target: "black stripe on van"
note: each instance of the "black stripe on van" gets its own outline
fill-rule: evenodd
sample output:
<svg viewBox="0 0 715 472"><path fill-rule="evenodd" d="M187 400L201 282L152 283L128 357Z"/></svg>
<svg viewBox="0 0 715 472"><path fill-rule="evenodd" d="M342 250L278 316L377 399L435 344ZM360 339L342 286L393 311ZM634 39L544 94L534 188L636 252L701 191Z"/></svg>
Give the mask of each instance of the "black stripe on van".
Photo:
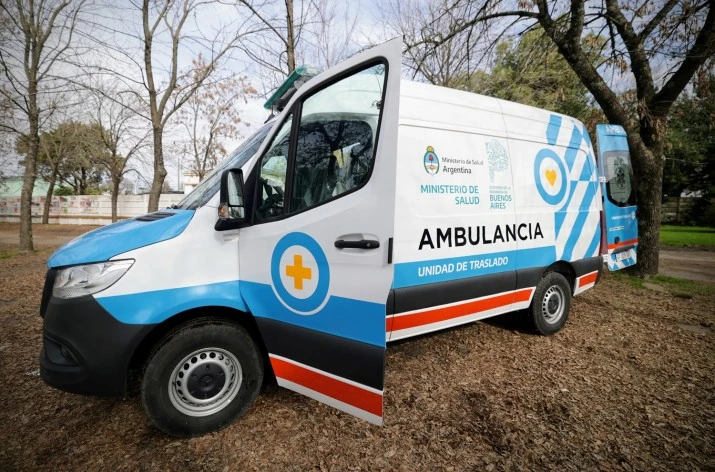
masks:
<svg viewBox="0 0 715 472"><path fill-rule="evenodd" d="M374 345L337 336L263 317L255 317L257 324L268 351L271 354L281 356L308 366L379 390L383 390L384 356L384 348Z"/></svg>
<svg viewBox="0 0 715 472"><path fill-rule="evenodd" d="M388 298L388 315L422 309L479 298L520 289L536 287L548 267L535 267L480 276L416 286L394 289ZM598 270L600 275L602 264L601 256L570 262L576 277Z"/></svg>
<svg viewBox="0 0 715 472"><path fill-rule="evenodd" d="M571 262L575 272L576 277L580 277L588 273L595 271L599 272L598 276L600 277L603 266L603 261L601 255L596 257L588 258L575 261Z"/></svg>
<svg viewBox="0 0 715 472"><path fill-rule="evenodd" d="M508 271L488 275L402 288L394 289L394 313L400 313L478 298L514 290L515 286L515 275L513 271ZM523 288L528 286L518 287Z"/></svg>

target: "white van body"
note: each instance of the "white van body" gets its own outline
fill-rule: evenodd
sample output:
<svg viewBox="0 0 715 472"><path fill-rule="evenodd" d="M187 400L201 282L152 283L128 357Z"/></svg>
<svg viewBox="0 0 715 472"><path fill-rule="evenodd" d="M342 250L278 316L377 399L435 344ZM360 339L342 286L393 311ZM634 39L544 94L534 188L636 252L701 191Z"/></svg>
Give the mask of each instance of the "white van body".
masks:
<svg viewBox="0 0 715 472"><path fill-rule="evenodd" d="M417 287L425 295L425 285L482 276L486 290L473 289L476 297L459 302L466 307L461 311L451 302L439 307L430 307L433 322L421 312L397 310L388 320L388 332L393 340L528 307L540 277L552 263L592 260L584 270L575 270L574 295L595 285L599 264L601 229L600 224L601 198L593 150L585 128L578 120L536 108L480 95L403 80L401 84L397 163L394 274L394 289ZM424 156L431 155L438 163L432 172L419 165ZM427 297L438 301L440 289ZM513 277L504 281L504 273L511 273Z"/></svg>
<svg viewBox="0 0 715 472"><path fill-rule="evenodd" d="M257 133L250 156L240 164L243 181L230 191L240 192L240 216L231 221L223 210L225 188L201 184L186 200L194 201L210 188L215 193L197 207L169 209L93 231L60 248L50 259L42 310L46 322L41 374L50 385L73 392L109 395L124 394L129 366L152 366L197 320L206 316L245 328L269 363L280 385L381 425L385 343L515 310L554 305L553 320L545 323L546 335L560 328L567 317L570 297L594 286L603 267L602 198L594 152L583 124L567 116L470 93L400 79L401 41L393 40L356 56L309 81L298 90L281 113ZM157 374L158 396L168 393L179 419L163 421L160 412L147 410L155 424L172 434L192 435L221 427L237 415L217 419L235 397L240 399L250 370L237 353L234 364L205 364L205 368L232 375L231 385L206 374L205 403L177 385L183 361L171 372ZM326 164L301 163L301 153L334 131ZM91 282L70 293L72 271L82 270L89 280L97 265L113 279L105 285ZM562 278L561 286L539 286L552 272ZM125 261L122 272L111 277L112 261ZM190 363L211 350L198 351L193 361L185 361L187 375L195 373ZM318 178L328 182L328 193L314 185ZM625 249L635 263L633 237ZM351 131L364 138L345 139Z"/></svg>

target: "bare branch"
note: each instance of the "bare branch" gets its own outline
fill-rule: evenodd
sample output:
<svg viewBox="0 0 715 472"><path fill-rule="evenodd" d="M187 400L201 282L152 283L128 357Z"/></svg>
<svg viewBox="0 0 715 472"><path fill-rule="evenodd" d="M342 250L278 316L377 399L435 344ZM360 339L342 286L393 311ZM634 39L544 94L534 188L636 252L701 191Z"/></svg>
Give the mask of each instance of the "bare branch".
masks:
<svg viewBox="0 0 715 472"><path fill-rule="evenodd" d="M606 13L610 21L612 21L628 50L634 77L636 82L636 86L638 99L648 101L653 97L655 90L653 82L653 78L649 62L640 37L636 34L631 23L624 16L616 0L606 0L606 4L607 8Z"/></svg>
<svg viewBox="0 0 715 472"><path fill-rule="evenodd" d="M664 20L667 15L675 6L678 2L678 0L668 0L663 6L659 12L649 21L643 29L637 36L639 42L643 43L650 35L660 23Z"/></svg>
<svg viewBox="0 0 715 472"><path fill-rule="evenodd" d="M704 24L695 42L688 52L680 66L670 77L658 93L655 94L649 104L652 113L662 116L666 115L675 100L682 91L687 85L697 70L710 58L715 54L715 8L711 7Z"/></svg>

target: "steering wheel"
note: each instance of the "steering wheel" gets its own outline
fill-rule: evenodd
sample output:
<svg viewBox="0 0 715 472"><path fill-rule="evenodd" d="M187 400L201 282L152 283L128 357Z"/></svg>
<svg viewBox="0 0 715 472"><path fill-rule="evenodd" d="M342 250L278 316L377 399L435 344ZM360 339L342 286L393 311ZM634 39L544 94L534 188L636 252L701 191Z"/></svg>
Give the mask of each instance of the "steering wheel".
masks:
<svg viewBox="0 0 715 472"><path fill-rule="evenodd" d="M264 216L269 217L277 216L281 214L283 209L284 195L284 190L277 186L271 186L266 179L259 177L259 183L265 192L266 193L266 197L257 208Z"/></svg>

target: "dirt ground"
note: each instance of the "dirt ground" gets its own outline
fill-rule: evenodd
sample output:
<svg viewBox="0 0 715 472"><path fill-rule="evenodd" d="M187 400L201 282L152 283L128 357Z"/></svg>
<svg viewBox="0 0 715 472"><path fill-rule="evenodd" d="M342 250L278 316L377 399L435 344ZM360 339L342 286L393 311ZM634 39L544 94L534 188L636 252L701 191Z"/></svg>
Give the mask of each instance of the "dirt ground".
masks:
<svg viewBox="0 0 715 472"><path fill-rule="evenodd" d="M79 235L98 228L100 226L86 225L33 224L32 228L35 250L45 250L49 248L53 249L62 245ZM16 251L19 243L19 224L0 222L0 251Z"/></svg>
<svg viewBox="0 0 715 472"><path fill-rule="evenodd" d="M711 250L697 250L686 248L661 248L659 260L659 272L665 275L715 284L715 251Z"/></svg>
<svg viewBox="0 0 715 472"><path fill-rule="evenodd" d="M375 427L292 392L268 385L246 416L220 432L189 440L166 437L149 426L136 396L125 400L84 397L59 392L43 384L37 375L42 327L38 309L46 262L53 249L46 247L33 254L1 253L0 262L0 376L5 382L0 399L0 470L407 470L604 470L623 471L715 470L715 296L711 290L698 291L691 298L636 287L611 275L595 288L576 298L565 330L550 338L538 337L520 331L517 317L510 315L390 345L387 351L384 427ZM36 227L34 236L40 240L47 228ZM11 249L0 238L0 252Z"/></svg>

